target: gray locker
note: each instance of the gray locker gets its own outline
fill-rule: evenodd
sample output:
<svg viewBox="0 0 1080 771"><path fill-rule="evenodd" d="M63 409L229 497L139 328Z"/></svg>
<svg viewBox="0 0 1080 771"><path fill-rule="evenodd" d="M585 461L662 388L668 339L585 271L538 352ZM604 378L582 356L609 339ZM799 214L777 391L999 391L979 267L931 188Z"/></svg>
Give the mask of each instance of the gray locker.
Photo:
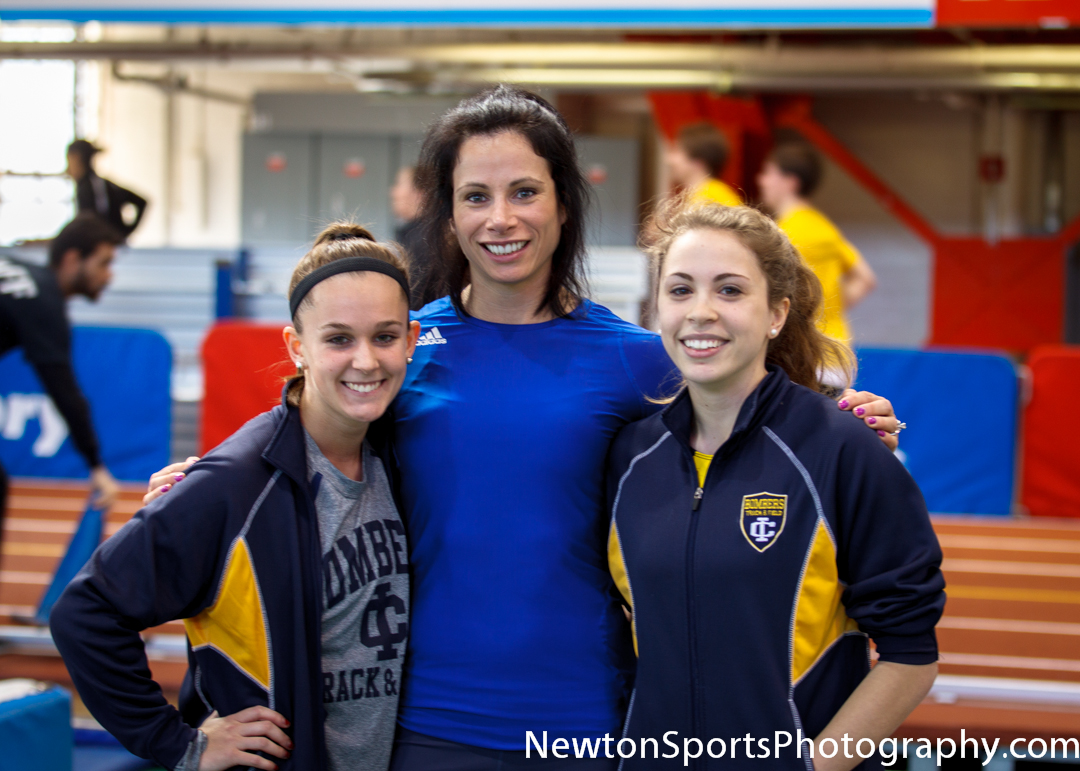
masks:
<svg viewBox="0 0 1080 771"><path fill-rule="evenodd" d="M583 169L590 182L594 199L591 219L588 228L588 243L597 246L634 246L636 242L639 199L639 145L638 140L600 137L578 137L576 141Z"/></svg>
<svg viewBox="0 0 1080 771"><path fill-rule="evenodd" d="M312 166L311 162L312 142L307 134L245 134L243 150L242 239L245 243L254 245L287 243L303 244L311 240L314 224L311 203Z"/></svg>
<svg viewBox="0 0 1080 771"><path fill-rule="evenodd" d="M324 135L318 140L319 172L317 207L319 225L342 219L368 225L378 239L390 239L393 234L392 216L389 207L389 188L396 170L397 142L395 138L382 136L362 136Z"/></svg>

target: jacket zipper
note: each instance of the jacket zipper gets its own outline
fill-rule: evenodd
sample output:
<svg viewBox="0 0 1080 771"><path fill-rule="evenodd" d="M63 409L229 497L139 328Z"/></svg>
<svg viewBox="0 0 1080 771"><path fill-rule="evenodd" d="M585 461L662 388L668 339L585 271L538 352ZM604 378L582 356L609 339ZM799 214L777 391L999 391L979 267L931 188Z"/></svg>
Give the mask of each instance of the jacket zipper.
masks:
<svg viewBox="0 0 1080 771"><path fill-rule="evenodd" d="M699 520L698 512L704 493L703 486L698 486L695 491L691 512L691 518L686 551L686 568L687 614L690 670L691 676L691 723L696 736L701 735L698 724L700 709L700 697L697 679L693 677L693 673L698 671L696 629L694 609L695 584L694 573L694 558L696 551L696 532ZM698 767L699 763L695 758L694 767Z"/></svg>

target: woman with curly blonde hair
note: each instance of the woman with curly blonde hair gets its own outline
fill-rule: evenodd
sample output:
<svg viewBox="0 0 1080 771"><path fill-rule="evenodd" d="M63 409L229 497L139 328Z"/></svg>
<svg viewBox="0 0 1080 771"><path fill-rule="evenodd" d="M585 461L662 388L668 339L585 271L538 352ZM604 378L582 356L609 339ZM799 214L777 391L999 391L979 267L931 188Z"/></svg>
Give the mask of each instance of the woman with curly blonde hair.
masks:
<svg viewBox="0 0 1080 771"><path fill-rule="evenodd" d="M685 380L680 393L659 413L624 428L614 442L608 469L610 501L609 566L632 616L638 663L635 689L620 749L626 768L666 767L674 755L697 768L756 769L766 757L770 768L830 771L872 766L875 750L927 693L937 672L934 627L945 605L940 550L918 487L899 461L874 436L840 414L819 381L825 369L853 371L851 350L816 329L822 294L819 282L772 220L748 207L693 206L675 202L660 213L652 246L661 340ZM869 668L869 639L875 642L880 662Z"/></svg>

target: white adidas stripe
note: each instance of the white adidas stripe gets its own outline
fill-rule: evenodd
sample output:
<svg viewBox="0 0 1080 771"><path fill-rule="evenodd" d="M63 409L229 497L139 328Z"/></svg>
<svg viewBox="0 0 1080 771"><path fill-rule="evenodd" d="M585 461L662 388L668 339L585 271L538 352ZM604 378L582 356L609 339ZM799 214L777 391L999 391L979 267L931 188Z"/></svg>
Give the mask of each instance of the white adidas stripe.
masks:
<svg viewBox="0 0 1080 771"><path fill-rule="evenodd" d="M447 344L448 342L441 334L436 326L432 328L432 329L425 333L418 339L417 344L421 346L426 345Z"/></svg>

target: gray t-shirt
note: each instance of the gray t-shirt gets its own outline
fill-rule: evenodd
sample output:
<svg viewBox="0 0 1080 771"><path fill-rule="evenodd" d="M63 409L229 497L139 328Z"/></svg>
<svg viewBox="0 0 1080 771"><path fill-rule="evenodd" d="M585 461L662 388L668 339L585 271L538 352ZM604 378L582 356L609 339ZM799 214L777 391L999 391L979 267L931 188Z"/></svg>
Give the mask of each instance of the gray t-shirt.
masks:
<svg viewBox="0 0 1080 771"><path fill-rule="evenodd" d="M321 474L315 499L322 550L322 696L326 712L325 737L332 771L381 771L388 768L392 748L408 628L409 600L408 560L405 533L382 462L371 453L366 441L363 446L363 481L350 480L328 461L311 437L305 433L309 481Z"/></svg>

